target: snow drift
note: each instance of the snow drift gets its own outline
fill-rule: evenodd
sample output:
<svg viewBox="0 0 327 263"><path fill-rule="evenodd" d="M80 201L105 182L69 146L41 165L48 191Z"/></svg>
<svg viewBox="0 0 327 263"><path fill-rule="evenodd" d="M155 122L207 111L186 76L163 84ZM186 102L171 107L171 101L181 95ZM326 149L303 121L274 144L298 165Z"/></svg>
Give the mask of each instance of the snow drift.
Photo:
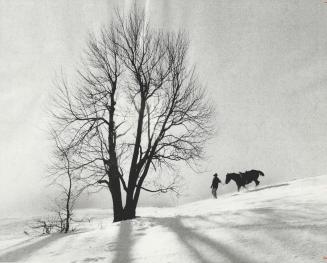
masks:
<svg viewBox="0 0 327 263"><path fill-rule="evenodd" d="M326 262L327 248L327 175L291 181L286 183L260 187L252 190L220 196L217 200L205 200L173 208L140 208L138 212L139 218L125 222L111 223L111 218L107 211L101 210L82 210L77 212L78 218L87 218L91 220L76 225L77 231L70 234L55 234L44 236L30 236L24 235L21 225L31 219L20 221L16 219L1 219L0 224L0 262L12 261L33 262L112 262L116 263L139 262L225 262Z"/></svg>

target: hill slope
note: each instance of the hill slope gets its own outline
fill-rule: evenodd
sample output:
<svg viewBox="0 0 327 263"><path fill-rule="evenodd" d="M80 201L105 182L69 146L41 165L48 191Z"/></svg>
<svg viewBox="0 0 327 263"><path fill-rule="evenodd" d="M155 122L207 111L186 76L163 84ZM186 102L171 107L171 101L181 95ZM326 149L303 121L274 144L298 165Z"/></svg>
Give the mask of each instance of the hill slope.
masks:
<svg viewBox="0 0 327 263"><path fill-rule="evenodd" d="M95 217L90 222L80 224L77 232L68 235L60 234L55 234L48 236L21 239L19 243L7 239L0 247L0 262L7 261L42 262L143 262L240 262L327 262L323 257L327 255L327 176L319 176L276 185L266 186L249 191L221 196L218 200L205 200L174 208L141 208L137 211L141 217L134 220L112 224L106 212L100 210L84 211L79 212L80 217L91 215Z"/></svg>

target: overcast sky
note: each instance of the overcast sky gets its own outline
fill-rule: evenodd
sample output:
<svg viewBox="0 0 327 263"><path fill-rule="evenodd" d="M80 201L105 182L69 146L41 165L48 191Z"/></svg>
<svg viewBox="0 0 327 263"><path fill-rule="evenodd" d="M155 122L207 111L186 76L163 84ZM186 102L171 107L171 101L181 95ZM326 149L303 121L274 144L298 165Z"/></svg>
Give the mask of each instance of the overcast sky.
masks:
<svg viewBox="0 0 327 263"><path fill-rule="evenodd" d="M210 197L209 185L215 171L223 180L227 171L242 171L253 168L263 170L267 176L261 180L263 184L282 182L290 179L327 174L327 5L321 0L205 0L149 0L144 3L147 13L154 23L168 29L184 28L190 33L192 60L196 62L201 81L205 84L217 110L216 123L218 131L217 136L208 147L208 157L204 165L208 172L199 174L188 170L183 172L188 186L180 203ZM45 205L39 196L44 196L44 175L49 151L46 128L48 120L46 112L56 73L62 71L69 72L78 66L88 33L109 22L113 13L113 9L119 2L121 8L128 8L131 1L87 0L20 0L1 0L0 5L0 188L0 214L20 210L39 209ZM158 205L161 201L152 198L150 202L143 198L143 204ZM235 185L228 185L223 191L235 190ZM165 202L172 204L166 197Z"/></svg>

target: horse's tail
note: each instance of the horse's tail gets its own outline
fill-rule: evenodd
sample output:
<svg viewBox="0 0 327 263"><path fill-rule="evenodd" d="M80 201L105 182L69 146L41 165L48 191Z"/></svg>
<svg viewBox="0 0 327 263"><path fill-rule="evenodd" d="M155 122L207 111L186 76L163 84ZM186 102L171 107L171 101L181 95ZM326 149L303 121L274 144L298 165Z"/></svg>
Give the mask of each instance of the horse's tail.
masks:
<svg viewBox="0 0 327 263"><path fill-rule="evenodd" d="M258 171L259 175L264 176L264 173L262 171Z"/></svg>

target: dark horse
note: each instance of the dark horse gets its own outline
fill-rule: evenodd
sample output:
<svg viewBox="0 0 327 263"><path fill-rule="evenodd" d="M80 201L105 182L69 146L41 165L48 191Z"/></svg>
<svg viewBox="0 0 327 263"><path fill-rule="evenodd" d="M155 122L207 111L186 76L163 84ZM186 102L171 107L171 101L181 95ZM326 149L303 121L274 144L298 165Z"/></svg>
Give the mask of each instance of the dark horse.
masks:
<svg viewBox="0 0 327 263"><path fill-rule="evenodd" d="M256 170L251 170L243 173L228 173L226 176L226 178L225 183L227 184L232 180L234 180L237 185L239 191L241 187L244 187L254 181L257 187L257 184L258 186L260 182L258 180L259 175L264 176L264 174L262 171Z"/></svg>

